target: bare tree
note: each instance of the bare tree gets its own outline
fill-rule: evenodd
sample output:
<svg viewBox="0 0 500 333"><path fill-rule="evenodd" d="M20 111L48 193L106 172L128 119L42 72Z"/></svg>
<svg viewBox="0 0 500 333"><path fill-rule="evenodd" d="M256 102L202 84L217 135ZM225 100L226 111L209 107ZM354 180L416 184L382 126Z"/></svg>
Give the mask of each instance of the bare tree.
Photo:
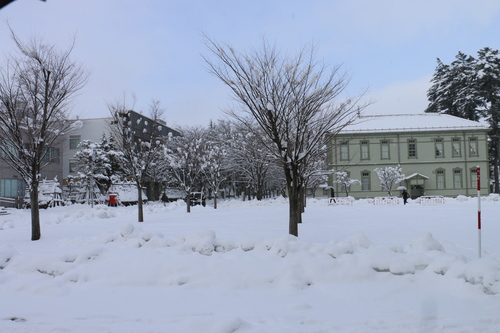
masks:
<svg viewBox="0 0 500 333"><path fill-rule="evenodd" d="M58 150L53 148L59 144L63 134L75 124L68 121L71 99L86 83L88 75L82 66L71 60L70 56L75 45L74 39L67 49L59 50L37 38L33 38L26 42L22 42L11 29L11 35L17 46L17 52L9 55L6 64L0 68L0 137L3 141L0 148L7 163L20 174L27 185L31 199L32 240L37 240L41 238L38 190L42 170L55 156L50 156Z"/></svg>
<svg viewBox="0 0 500 333"><path fill-rule="evenodd" d="M239 108L227 112L250 128L253 121L257 122L270 144L265 139L261 142L275 157L282 167L286 181L289 198L289 233L298 236L298 225L301 221L302 210L300 196L303 189L309 162L325 152L327 140L338 133L341 129L355 119L357 111L363 108L358 106L359 98L346 100L340 103L336 102L348 84L348 75L340 73L340 66L329 69L325 64L316 63L314 47L301 49L295 57L283 54L264 40L261 48L240 54L227 44L222 44L208 38L205 43L216 60L204 57L210 71L231 89Z"/></svg>
<svg viewBox="0 0 500 333"><path fill-rule="evenodd" d="M206 157L206 147L204 137L204 130L195 126L190 128L185 128L181 130L181 136L171 137L164 151L164 157L169 166L178 186L183 190L186 198L187 212L190 213L191 202L190 201L190 196L194 186L200 181L200 177L207 166Z"/></svg>
<svg viewBox="0 0 500 333"><path fill-rule="evenodd" d="M316 160L311 160L308 164L308 169L305 175L305 188L309 188L312 192L312 196L315 197L315 193L317 188L318 188L322 185L327 183L328 179L329 170L327 170L327 166L326 153L325 154L318 156Z"/></svg>
<svg viewBox="0 0 500 333"><path fill-rule="evenodd" d="M349 195L349 190L351 185L360 185L361 181L357 179L352 179L349 174L345 171L337 171L334 173L336 178L333 182L334 183L340 184L342 190L346 193L346 197L350 196Z"/></svg>
<svg viewBox="0 0 500 333"><path fill-rule="evenodd" d="M114 139L118 150L123 154L122 159L123 163L122 168L127 176L131 178L136 184L138 196L138 222L144 222L143 205L143 194L142 187L150 169L154 167L163 149L164 134L162 136L162 127L159 123L164 111L161 107L159 101L152 101L150 105L150 112L149 119L131 110L127 105L126 100L107 105L113 119L110 127L110 131Z"/></svg>
<svg viewBox="0 0 500 333"><path fill-rule="evenodd" d="M397 167L392 167L378 168L374 169L379 179L380 183L383 189L388 192L388 195L391 196L391 192L394 185L399 183L405 179L405 175L402 172L402 168L399 164Z"/></svg>
<svg viewBox="0 0 500 333"><path fill-rule="evenodd" d="M228 169L228 162L230 149L230 134L225 131L226 129L224 122L219 122L219 124L215 124L211 123L208 130L205 132L206 160L206 166L203 171L205 180L213 193L214 203L214 209L217 209L218 192L222 185L229 176Z"/></svg>
<svg viewBox="0 0 500 333"><path fill-rule="evenodd" d="M269 181L271 170L276 167L276 160L272 154L260 142L264 139L259 126L254 123L251 129L241 126L235 125L235 135L232 141L231 150L232 169L240 174L243 180L247 182L247 189L254 192L257 200L262 200Z"/></svg>

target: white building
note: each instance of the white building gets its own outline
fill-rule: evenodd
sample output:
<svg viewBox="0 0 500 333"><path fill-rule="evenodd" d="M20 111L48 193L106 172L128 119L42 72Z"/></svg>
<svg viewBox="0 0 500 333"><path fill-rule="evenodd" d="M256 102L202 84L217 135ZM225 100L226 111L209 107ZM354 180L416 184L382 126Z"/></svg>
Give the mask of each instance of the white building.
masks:
<svg viewBox="0 0 500 333"><path fill-rule="evenodd" d="M407 178L399 185L407 187L412 198L427 195L458 196L476 194L477 166L481 171L481 188L483 194L489 194L489 185L488 126L477 122L445 114L426 113L422 114L362 116L355 123L345 127L330 143L329 166L334 170L347 172L351 178L361 180L361 185L352 185L349 194L356 198L362 198L387 195L380 185L375 169L400 165ZM331 178L328 184L335 187L337 193L342 196L342 190Z"/></svg>
<svg viewBox="0 0 500 333"><path fill-rule="evenodd" d="M77 176L74 171L76 163L74 156L78 151L80 142L86 140L90 140L94 142L99 142L103 135L109 136L110 130L109 126L110 126L111 117L104 118L79 119L75 121L81 122L81 126L67 133L67 137L64 141L62 160L62 169L63 179L66 180L68 175Z"/></svg>

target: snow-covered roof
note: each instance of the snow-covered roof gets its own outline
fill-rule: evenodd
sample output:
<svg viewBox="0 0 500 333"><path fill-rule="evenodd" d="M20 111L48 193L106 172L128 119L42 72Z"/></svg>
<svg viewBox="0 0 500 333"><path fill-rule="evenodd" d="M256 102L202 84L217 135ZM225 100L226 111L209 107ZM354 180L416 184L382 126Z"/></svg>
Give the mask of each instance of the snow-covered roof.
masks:
<svg viewBox="0 0 500 333"><path fill-rule="evenodd" d="M395 132L408 132L431 131L472 130L486 130L490 127L481 123L445 114L429 113L423 113L421 114L377 115L361 116L352 124L347 126L340 132L341 134L362 133Z"/></svg>
<svg viewBox="0 0 500 333"><path fill-rule="evenodd" d="M420 178L429 179L429 177L419 173L414 173L410 175L405 177L404 179L407 180L414 178Z"/></svg>

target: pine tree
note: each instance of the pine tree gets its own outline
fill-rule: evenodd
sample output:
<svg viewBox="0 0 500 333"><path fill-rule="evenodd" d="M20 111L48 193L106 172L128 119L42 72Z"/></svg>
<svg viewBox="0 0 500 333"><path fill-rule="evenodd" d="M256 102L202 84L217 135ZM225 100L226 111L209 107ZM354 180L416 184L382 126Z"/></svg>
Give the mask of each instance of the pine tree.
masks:
<svg viewBox="0 0 500 333"><path fill-rule="evenodd" d="M108 177L110 166L109 160L99 143L96 143L90 140L85 140L80 143L79 150L75 155L75 158L78 164L77 171L87 194L86 199L87 197L88 204L94 204L96 192L95 188L104 185L109 179L109 175Z"/></svg>
<svg viewBox="0 0 500 333"><path fill-rule="evenodd" d="M499 173L500 163L500 62L499 51L486 47L477 52L476 59L461 52L457 54L456 59L449 65L443 64L438 58L438 64L432 80L432 85L427 94L430 103L425 112L433 112L444 113L476 121L481 120L487 121L492 129L489 133L489 152L490 164L495 186L494 192L499 193L500 189Z"/></svg>

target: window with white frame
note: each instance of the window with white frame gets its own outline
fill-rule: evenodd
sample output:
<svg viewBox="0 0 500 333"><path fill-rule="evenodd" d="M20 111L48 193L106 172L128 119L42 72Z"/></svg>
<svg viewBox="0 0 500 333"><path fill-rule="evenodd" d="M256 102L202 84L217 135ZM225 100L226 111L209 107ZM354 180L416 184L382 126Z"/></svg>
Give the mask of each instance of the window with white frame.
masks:
<svg viewBox="0 0 500 333"><path fill-rule="evenodd" d="M76 173L78 171L78 167L79 167L78 163L74 162L70 162L69 165L69 173Z"/></svg>
<svg viewBox="0 0 500 333"><path fill-rule="evenodd" d="M349 160L349 143L347 142L342 142L340 146L340 159L343 160Z"/></svg>
<svg viewBox="0 0 500 333"><path fill-rule="evenodd" d="M478 144L477 139L476 137L472 137L470 138L469 139L469 156L473 157L477 157L478 155Z"/></svg>
<svg viewBox="0 0 500 333"><path fill-rule="evenodd" d="M81 141L81 136L79 135L72 135L71 137L70 135L69 148L72 149L78 149L79 145Z"/></svg>
<svg viewBox="0 0 500 333"><path fill-rule="evenodd" d="M444 157L444 151L443 140L442 138L438 138L434 140L435 144L435 158Z"/></svg>
<svg viewBox="0 0 500 333"><path fill-rule="evenodd" d="M475 168L470 170L470 179L471 185L470 183L471 188L477 188L477 168L476 170Z"/></svg>
<svg viewBox="0 0 500 333"><path fill-rule="evenodd" d="M48 163L59 163L59 148L51 147L50 146L46 153L43 157L43 162Z"/></svg>
<svg viewBox="0 0 500 333"><path fill-rule="evenodd" d="M416 139L409 139L408 142L408 157L411 158L416 158L417 156L417 143Z"/></svg>
<svg viewBox="0 0 500 333"><path fill-rule="evenodd" d="M1 152L1 157L4 158L8 158L9 155L13 155L17 157L19 156L19 150L14 147L11 142L4 142L3 144L3 148Z"/></svg>
<svg viewBox="0 0 500 333"><path fill-rule="evenodd" d="M370 191L370 172L368 171L363 171L361 174L361 183L362 191Z"/></svg>
<svg viewBox="0 0 500 333"><path fill-rule="evenodd" d="M441 169L437 169L439 170L436 170L436 179L437 189L444 189L445 187L445 170Z"/></svg>
<svg viewBox="0 0 500 333"><path fill-rule="evenodd" d="M381 159L390 159L390 155L389 142L388 140L381 140L380 146L381 150Z"/></svg>
<svg viewBox="0 0 500 333"><path fill-rule="evenodd" d="M3 197L17 197L19 193L19 188L21 180L17 179L1 179L0 182L0 196Z"/></svg>
<svg viewBox="0 0 500 333"><path fill-rule="evenodd" d="M453 172L453 184L454 188L462 188L462 170L460 169L454 169Z"/></svg>
<svg viewBox="0 0 500 333"><path fill-rule="evenodd" d="M361 159L364 160L368 160L369 158L369 142L366 140L362 140L360 144L361 144Z"/></svg>
<svg viewBox="0 0 500 333"><path fill-rule="evenodd" d="M452 155L453 157L457 157L461 156L461 151L460 138L452 138Z"/></svg>

